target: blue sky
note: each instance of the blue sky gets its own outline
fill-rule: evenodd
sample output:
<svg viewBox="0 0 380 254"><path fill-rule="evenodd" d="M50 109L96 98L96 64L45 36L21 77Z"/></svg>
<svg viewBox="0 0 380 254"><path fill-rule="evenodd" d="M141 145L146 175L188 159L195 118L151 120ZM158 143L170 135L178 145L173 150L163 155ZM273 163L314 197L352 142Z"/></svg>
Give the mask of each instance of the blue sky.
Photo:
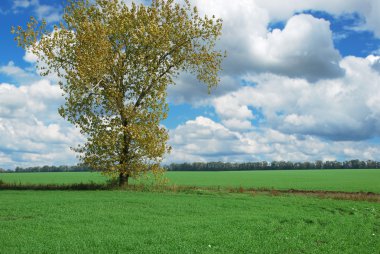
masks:
<svg viewBox="0 0 380 254"><path fill-rule="evenodd" d="M224 161L290 160L295 161L315 160L380 159L380 18L378 14L380 0L318 0L241 0L237 1L219 0L192 0L202 13L219 17L224 21L223 34L217 46L229 53L224 62L220 85L209 95L205 86L197 82L193 76L183 72L176 80L176 85L168 87L169 117L163 123L169 130L172 153L166 156L165 162ZM62 1L32 0L1 0L0 8L0 168L12 168L19 166L76 164L77 160L70 147L84 141L79 131L61 119L56 109L63 101L55 77L39 77L34 69L35 56L17 47L10 32L11 26L25 25L31 15L39 19L45 18L50 25L59 21L63 10Z"/></svg>

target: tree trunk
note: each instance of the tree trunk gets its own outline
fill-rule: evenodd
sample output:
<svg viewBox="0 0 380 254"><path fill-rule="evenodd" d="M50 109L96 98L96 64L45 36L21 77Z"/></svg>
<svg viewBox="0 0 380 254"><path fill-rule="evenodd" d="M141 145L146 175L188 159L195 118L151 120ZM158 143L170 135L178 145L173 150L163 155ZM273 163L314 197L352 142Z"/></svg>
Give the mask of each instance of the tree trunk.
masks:
<svg viewBox="0 0 380 254"><path fill-rule="evenodd" d="M127 185L128 185L129 174L127 173L120 173L119 176L119 187L123 187Z"/></svg>

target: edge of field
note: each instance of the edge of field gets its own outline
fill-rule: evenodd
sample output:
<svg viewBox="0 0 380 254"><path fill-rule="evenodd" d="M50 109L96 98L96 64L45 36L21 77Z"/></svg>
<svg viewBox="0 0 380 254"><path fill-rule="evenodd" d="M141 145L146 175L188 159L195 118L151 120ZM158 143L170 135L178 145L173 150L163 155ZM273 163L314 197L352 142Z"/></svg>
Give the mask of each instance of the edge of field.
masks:
<svg viewBox="0 0 380 254"><path fill-rule="evenodd" d="M354 192L338 191L316 190L283 189L265 188L224 187L216 186L204 187L195 186L173 185L136 184L132 184L122 187L120 187L114 184L89 183L69 184L32 184L10 183L6 183L0 180L0 190L27 190L50 191L54 190L59 191L75 191L98 190L110 190L139 191L162 192L175 192L197 194L213 194L234 193L249 194L254 196L258 194L264 194L273 196L286 195L293 195L312 196L322 198L327 198L341 200L368 201L371 202L380 202L380 194L371 192Z"/></svg>

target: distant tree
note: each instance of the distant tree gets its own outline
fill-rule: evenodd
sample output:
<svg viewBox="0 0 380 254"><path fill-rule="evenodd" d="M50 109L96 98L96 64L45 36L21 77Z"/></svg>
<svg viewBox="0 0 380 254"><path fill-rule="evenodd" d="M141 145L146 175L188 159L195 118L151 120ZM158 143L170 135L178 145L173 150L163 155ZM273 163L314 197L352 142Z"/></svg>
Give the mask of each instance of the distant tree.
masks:
<svg viewBox="0 0 380 254"><path fill-rule="evenodd" d="M218 84L218 74L224 54L215 49L215 44L221 33L222 21L213 17L200 16L196 8L191 6L189 0L185 0L183 5L176 3L172 0L153 0L150 6L132 4L131 8L121 0L78 0L69 2L64 12L63 21L51 32L47 31L45 22L39 23L32 17L25 30L20 27L13 29L18 45L30 50L39 57L42 75L54 73L64 80L60 85L65 94L65 104L59 110L59 114L80 129L87 138L85 144L76 148L82 162L105 173L118 176L120 185L126 184L130 176L134 177L151 170L158 171L163 157L171 148L166 144L168 137L167 130L159 124L167 115L166 89L168 85L174 84L174 79L182 70L191 72L210 89Z"/></svg>
<svg viewBox="0 0 380 254"><path fill-rule="evenodd" d="M342 162L336 161L335 162L335 168L337 169L341 169L342 167Z"/></svg>
<svg viewBox="0 0 380 254"><path fill-rule="evenodd" d="M316 170L317 169L322 169L323 167L323 162L321 160L317 160L315 163Z"/></svg>
<svg viewBox="0 0 380 254"><path fill-rule="evenodd" d="M351 168L357 169L361 167L360 166L359 160L355 159L357 160L352 160L350 161L351 165Z"/></svg>
<svg viewBox="0 0 380 254"><path fill-rule="evenodd" d="M367 160L366 164L367 166L367 168L372 169L376 168L376 161L371 160Z"/></svg>

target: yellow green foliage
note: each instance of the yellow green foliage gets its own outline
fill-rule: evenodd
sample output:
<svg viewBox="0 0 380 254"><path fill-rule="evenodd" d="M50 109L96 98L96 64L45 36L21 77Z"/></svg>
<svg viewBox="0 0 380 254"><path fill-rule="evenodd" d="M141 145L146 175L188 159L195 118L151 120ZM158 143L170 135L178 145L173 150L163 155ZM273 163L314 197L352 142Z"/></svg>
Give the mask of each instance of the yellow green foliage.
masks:
<svg viewBox="0 0 380 254"><path fill-rule="evenodd" d="M159 165L164 155L170 151L170 147L166 144L168 137L167 130L159 124L167 116L168 106L166 100L167 86L174 84L174 78L182 71L191 72L210 89L218 84L218 74L224 54L215 49L215 43L221 34L222 20L200 15L188 0L182 5L170 0L153 0L150 6L133 4L129 6L120 0L102 0L92 1L80 0L69 2L65 9L62 22L51 31L47 31L45 21L39 22L32 17L25 30L20 27L12 29L20 46L31 51L39 57L38 66L43 76L54 73L63 80L59 83L65 95L65 104L59 109L59 113L70 122L80 129L87 139L84 144L74 149L85 164L111 175L137 176L151 170L160 172Z"/></svg>

